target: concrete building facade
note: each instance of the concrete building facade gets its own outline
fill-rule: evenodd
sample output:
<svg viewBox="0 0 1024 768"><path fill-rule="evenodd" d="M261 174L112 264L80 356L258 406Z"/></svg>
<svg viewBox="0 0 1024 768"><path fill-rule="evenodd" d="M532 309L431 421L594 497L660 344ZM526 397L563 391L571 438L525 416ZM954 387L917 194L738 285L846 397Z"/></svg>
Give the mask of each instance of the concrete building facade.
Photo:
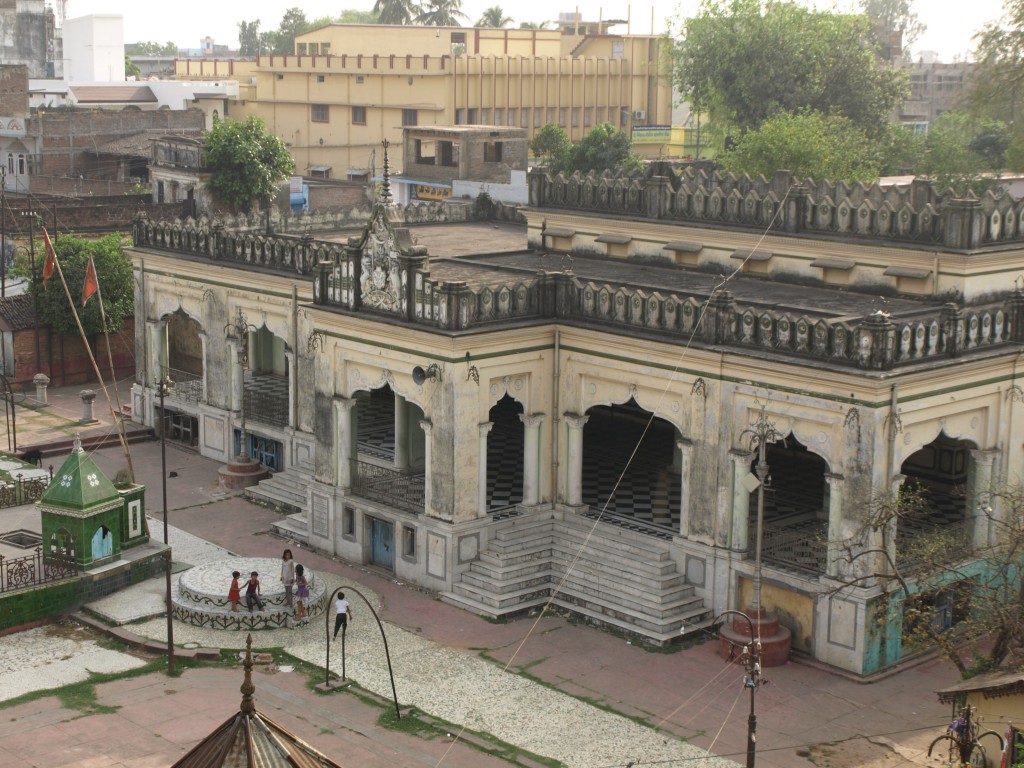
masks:
<svg viewBox="0 0 1024 768"><path fill-rule="evenodd" d="M755 583L755 542L764 538L760 600L792 631L794 651L860 674L882 669L903 656L898 608L880 624L877 610L891 599L882 576L910 538L939 528L961 538L966 551L993 545L992 515L1006 514L993 490L1021 475L1024 438L1018 368L1024 333L1024 295L1014 288L1024 241L1024 203L1004 195L962 200L944 197L925 183L890 188L800 183L784 172L768 181L688 171L632 177L550 176L542 168L529 174L528 247L496 253L485 226L476 253L459 259L435 255L381 202L357 236L333 240L229 230L209 222L160 223L139 219L135 232L138 382L133 392L133 415L152 424L155 383L168 373L176 384L168 415L205 455L226 459L242 450L278 471L260 492L296 509L287 534L351 561L375 565L492 618L553 603L597 622L661 644L702 629L716 612L750 605ZM930 504L893 531L871 529L870 508L905 484L922 488ZM765 438L771 481L760 526L751 436L759 424L771 424Z"/></svg>
<svg viewBox="0 0 1024 768"><path fill-rule="evenodd" d="M523 128L531 139L537 129L550 122L560 123L575 141L596 125L607 121L626 131L637 125L671 125L672 95L664 38L653 35L574 35L568 31L362 25L332 25L297 36L295 55L260 56L253 62L182 60L176 63L176 77L187 79L234 77L240 81L239 99L228 103L229 116L240 119L255 113L289 144L299 172L309 174L312 168L326 168L333 179L379 174L383 167L376 151L383 138L398 146L403 128L420 126L487 125Z"/></svg>

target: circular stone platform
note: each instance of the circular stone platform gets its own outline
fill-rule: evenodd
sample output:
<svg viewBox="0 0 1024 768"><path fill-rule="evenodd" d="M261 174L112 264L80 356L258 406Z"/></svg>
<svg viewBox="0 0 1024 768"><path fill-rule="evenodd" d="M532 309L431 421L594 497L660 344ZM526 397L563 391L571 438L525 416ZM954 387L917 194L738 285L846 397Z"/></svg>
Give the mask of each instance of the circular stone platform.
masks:
<svg viewBox="0 0 1024 768"><path fill-rule="evenodd" d="M174 618L193 626L232 630L270 629L294 626L292 609L285 607L285 589L280 580L281 559L271 558L230 558L190 568L181 574L177 591L172 597ZM305 574L309 584L310 597L305 601L307 616L312 617L322 615L327 606L326 585L306 566ZM252 570L259 573L264 611L255 608L251 614L245 604L245 584ZM238 612L232 612L227 596L232 581L232 572L238 570L242 575L240 580L241 601Z"/></svg>

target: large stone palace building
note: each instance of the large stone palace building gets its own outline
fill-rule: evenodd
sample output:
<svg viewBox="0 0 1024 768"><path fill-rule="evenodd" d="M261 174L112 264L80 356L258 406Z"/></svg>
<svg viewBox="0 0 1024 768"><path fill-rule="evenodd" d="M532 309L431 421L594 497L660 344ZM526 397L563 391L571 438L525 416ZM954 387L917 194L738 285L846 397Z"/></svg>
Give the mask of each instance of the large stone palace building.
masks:
<svg viewBox="0 0 1024 768"><path fill-rule="evenodd" d="M784 172L769 180L655 168L641 176L555 176L531 170L527 234L518 250L495 251L484 229L465 228L476 252L458 258L429 253L406 223L416 212L378 203L361 229L341 241L262 233L212 222L137 222L131 251L137 275L138 380L133 395L135 417L154 423L156 383L169 374L175 385L167 405L173 435L211 457L253 454L277 471L268 488L293 489L292 535L348 560L374 565L479 613L496 617L553 601L586 617L663 644L705 626L713 614L751 601L757 526L750 435L759 420L773 425L764 503L762 600L791 629L794 650L856 673L870 673L901 658L899 623L879 627L873 609L885 596L878 580L860 577L886 568L881 554L849 559L850 546L899 558L902 544L921 531L948 528L969 548L988 545L994 536L990 515L1004 514L994 490L1022 474L1022 388L1016 381L1024 332L1024 203L1001 194L959 200L921 183L900 187L801 183ZM930 503L889 537L865 526L870 504L908 482L921 487Z"/></svg>

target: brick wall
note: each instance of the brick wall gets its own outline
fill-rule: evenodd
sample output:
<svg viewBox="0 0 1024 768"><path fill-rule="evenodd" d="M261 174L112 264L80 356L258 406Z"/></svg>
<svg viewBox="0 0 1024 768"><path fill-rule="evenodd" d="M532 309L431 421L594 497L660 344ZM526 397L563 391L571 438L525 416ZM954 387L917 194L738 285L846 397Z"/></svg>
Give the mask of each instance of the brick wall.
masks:
<svg viewBox="0 0 1024 768"><path fill-rule="evenodd" d="M372 203L371 196L372 192L368 184L364 182L336 182L330 183L305 181L309 186L309 210L326 212L331 211L346 210L358 207L365 208ZM281 210L288 210L290 205L290 195L289 188L286 184L274 202Z"/></svg>
<svg viewBox="0 0 1024 768"><path fill-rule="evenodd" d="M23 116L28 114L29 107L28 90L28 67L24 65L0 66L0 115L9 116Z"/></svg>
<svg viewBox="0 0 1024 768"><path fill-rule="evenodd" d="M9 379L12 389L34 391L33 377L41 371L51 378L51 386L98 384L95 373L81 338L53 334L45 324L40 329L39 349L42 360L41 366L36 364L36 349L34 328L16 332L14 336L14 353L15 357L14 376ZM129 317L122 332L110 336L111 349L116 377L121 378L134 376L135 371L134 348L134 319ZM110 369L105 340L100 336L91 340L93 352L105 381L109 383ZM70 286L73 297L77 288Z"/></svg>
<svg viewBox="0 0 1024 768"><path fill-rule="evenodd" d="M111 232L116 231L131 232L133 219L140 211L155 220L182 218L192 215L189 202L167 203L160 204L151 202L149 195L113 195L109 197L97 196L77 199L71 198L29 199L7 197L7 207L0 215L6 216L4 224L8 237L27 237L26 223L20 215L22 211L34 210L52 235L57 232Z"/></svg>

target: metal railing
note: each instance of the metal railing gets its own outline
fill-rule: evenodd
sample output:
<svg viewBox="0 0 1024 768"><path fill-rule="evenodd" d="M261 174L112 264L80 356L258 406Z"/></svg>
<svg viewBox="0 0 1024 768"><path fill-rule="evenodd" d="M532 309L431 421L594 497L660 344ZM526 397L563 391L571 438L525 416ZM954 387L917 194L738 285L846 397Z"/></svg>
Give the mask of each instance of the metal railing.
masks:
<svg viewBox="0 0 1024 768"><path fill-rule="evenodd" d="M36 502L40 499L53 477L24 478L20 475L16 475L9 481L0 481L0 508L14 507Z"/></svg>
<svg viewBox="0 0 1024 768"><path fill-rule="evenodd" d="M416 473L407 472L360 461L354 461L354 468L352 489L353 493L370 500L385 504L395 509L417 514L423 513L425 506L425 473L420 472Z"/></svg>
<svg viewBox="0 0 1024 768"><path fill-rule="evenodd" d="M46 583L74 577L78 575L78 569L73 562L61 558L51 557L44 562L42 547L37 547L34 554L17 558L6 558L0 554L0 593L36 586Z"/></svg>
<svg viewBox="0 0 1024 768"><path fill-rule="evenodd" d="M246 387L243 393L243 407L246 419L255 422L276 427L287 427L289 422L288 415L288 403L289 399L287 394L281 395L274 394Z"/></svg>
<svg viewBox="0 0 1024 768"><path fill-rule="evenodd" d="M973 549L971 534L966 519L943 525L905 518L897 523L896 546L896 564L903 571L915 571L924 566L933 557L937 547L946 552L962 552L964 557L969 557Z"/></svg>
<svg viewBox="0 0 1024 768"><path fill-rule="evenodd" d="M825 573L827 560L827 544L820 532L813 530L777 527L765 523L763 530L762 551L762 559L765 565L812 575L819 575ZM756 536L756 531L752 531L752 536Z"/></svg>
<svg viewBox="0 0 1024 768"><path fill-rule="evenodd" d="M203 401L203 378L201 374L170 368L165 368L166 375L172 383L167 392L168 398L191 403L198 404Z"/></svg>

